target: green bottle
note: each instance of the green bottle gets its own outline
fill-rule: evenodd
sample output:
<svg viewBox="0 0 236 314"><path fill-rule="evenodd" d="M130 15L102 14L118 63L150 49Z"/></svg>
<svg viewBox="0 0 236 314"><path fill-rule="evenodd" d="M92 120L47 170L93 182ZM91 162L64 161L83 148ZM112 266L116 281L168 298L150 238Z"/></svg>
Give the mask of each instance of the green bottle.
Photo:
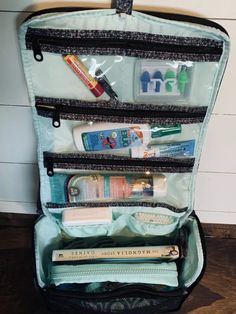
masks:
<svg viewBox="0 0 236 314"><path fill-rule="evenodd" d="M185 66L184 65L181 69L181 70L177 76L178 86L178 88L181 94L184 95L186 91L186 87L189 81L189 76L187 71L187 67Z"/></svg>
<svg viewBox="0 0 236 314"><path fill-rule="evenodd" d="M173 92L173 84L175 83L176 75L174 71L168 70L165 75L164 79L166 80L169 79L174 79L172 80L171 80L167 82L166 81L165 88L166 86L166 91L169 93Z"/></svg>

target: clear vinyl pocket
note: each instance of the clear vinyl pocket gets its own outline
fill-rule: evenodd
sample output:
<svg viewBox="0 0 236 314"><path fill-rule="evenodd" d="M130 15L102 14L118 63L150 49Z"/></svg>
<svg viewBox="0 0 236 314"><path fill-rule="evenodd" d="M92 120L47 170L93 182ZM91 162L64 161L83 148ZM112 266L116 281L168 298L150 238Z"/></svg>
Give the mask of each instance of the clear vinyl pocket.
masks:
<svg viewBox="0 0 236 314"><path fill-rule="evenodd" d="M170 158L162 159L158 161L151 159L143 159L105 155L71 154L56 154L45 152L44 157L44 164L48 175L42 177L42 186L48 186L47 190L43 189L42 196L46 212L60 223L61 227L71 236L78 237L105 235L131 234L146 235L165 235L171 233L178 225L181 218L188 211L192 168L194 163L194 159L188 159L179 161Z"/></svg>
<svg viewBox="0 0 236 314"><path fill-rule="evenodd" d="M39 116L39 122L42 134L47 133L44 141L41 141L43 150L49 149L53 152L73 152L104 153L142 158L159 157L173 157L182 158L194 156L201 128L207 109L206 107L184 107L154 106L150 104L143 104L139 107L133 104L107 101L103 102L85 102L77 100L40 97L36 97L35 100L36 109ZM54 127L51 127L51 122Z"/></svg>
<svg viewBox="0 0 236 314"><path fill-rule="evenodd" d="M33 80L33 86L34 94L49 97L71 98L90 101L96 101L112 99L117 99L123 102L137 103L141 102L157 104L185 105L196 106L208 106L210 101L222 51L222 42L217 40L189 37L166 36L137 32L49 29L33 28L29 27L26 36L27 55L30 61Z"/></svg>
<svg viewBox="0 0 236 314"><path fill-rule="evenodd" d="M60 204L67 203L95 202L114 201L146 201L152 203L161 202L177 208L184 208L189 206L189 192L191 180L191 174L194 163L194 159L189 158L178 160L171 158L159 158L158 161L154 158L144 159L107 155L89 154L57 154L44 152L44 166L47 170L48 178L48 182L47 186L50 186L51 193L50 198L46 201Z"/></svg>

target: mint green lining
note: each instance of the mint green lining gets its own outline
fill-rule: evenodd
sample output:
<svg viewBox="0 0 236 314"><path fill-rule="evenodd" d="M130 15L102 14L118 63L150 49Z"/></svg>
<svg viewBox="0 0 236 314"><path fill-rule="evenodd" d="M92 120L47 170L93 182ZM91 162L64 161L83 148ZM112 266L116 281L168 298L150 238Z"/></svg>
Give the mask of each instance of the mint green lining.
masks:
<svg viewBox="0 0 236 314"><path fill-rule="evenodd" d="M63 226L60 219L61 228L64 229L67 234L74 237L80 237L101 236L108 235L106 236L127 234L134 235L141 235L145 236L150 235L165 235L170 233L174 231L178 224L180 217L184 215L184 213L175 213L165 208L157 207L159 208L143 207L111 207L113 219L112 223L99 225L99 224L90 225L68 226ZM165 215L169 217L171 222L167 224L150 223L138 221L134 216L135 213L141 213L145 213ZM56 209L50 210L52 215L58 220L58 216L60 217L64 209L60 208L61 209ZM98 212L99 208L98 208L93 209Z"/></svg>
<svg viewBox="0 0 236 314"><path fill-rule="evenodd" d="M53 68L53 72L51 72L52 80L56 83L55 96L59 97L58 92L65 91L65 86L67 86L68 97L73 98L74 92L77 96L77 88L72 84L68 84L70 80L66 83L63 80L63 88L59 87L56 82L58 78L54 71L60 71L54 63L63 65L63 60L58 61L60 58L54 54L44 53L45 59L43 63L34 61L32 51L26 50L25 43L25 35L28 26L32 27L53 28L62 28L69 29L73 28L80 29L114 30L146 32L156 34L169 35L206 38L218 40L222 40L224 44L222 57L217 67L213 62L210 66L211 78L209 85L212 85L208 96L199 91L192 86L195 90L194 94L190 98L190 102L200 101L199 97L204 96L209 106L208 113L201 130L196 152L196 161L193 173L191 177L191 183L187 192L189 209L186 215L182 220L183 223L194 207L194 196L195 178L199 162L203 139L205 134L206 128L220 84L228 56L229 50L229 40L226 34L221 31L214 28L192 23L186 23L157 18L133 11L131 16L120 16L115 14L115 10L93 10L80 12L60 13L38 16L28 21L22 25L19 35L24 66L30 97L31 105L34 106L35 95L42 91L42 85L49 76L45 76L45 66L49 69ZM44 129L40 124L35 109L34 112L35 127L37 131L40 143L39 142L38 153L41 181L41 199L44 204L49 200L48 196L49 186L42 160L43 148L42 144L47 136ZM202 80L206 78L205 65L194 67L193 75L197 73L197 77L201 76ZM130 90L131 84L129 81L120 92L121 98L133 96L127 93L127 89ZM133 76L129 67L125 68L127 74ZM80 83L75 76L72 81L76 80L76 86ZM52 92L50 86L47 91L48 93ZM39 82L39 77L43 77L43 81ZM63 66L66 72L70 70ZM49 212L44 208L46 215ZM46 94L41 96L47 96L47 92Z"/></svg>
<svg viewBox="0 0 236 314"><path fill-rule="evenodd" d="M129 264L123 263L118 264L116 263L87 264L81 265L75 265L51 266L48 282L56 285L74 283L106 282L107 281L115 282L136 283L159 284L166 285L174 287L178 286L178 277L176 264L174 261L169 263L138 263L140 264L133 263Z"/></svg>
<svg viewBox="0 0 236 314"><path fill-rule="evenodd" d="M49 270L48 265L52 265L51 264L52 249L57 249L61 247L62 238L62 234L61 230L57 224L47 217L43 217L35 224L35 246L36 266L36 270L38 281L41 288L48 284L47 281L49 276L47 271ZM181 271L179 277L180 286L185 286L189 287L196 279L199 275L203 267L203 254L202 250L200 237L196 220L194 218L188 217L186 223L186 224L189 229L189 234L188 249L187 256L183 262L183 266ZM161 243L157 243L157 245L161 245ZM67 238L72 240L73 238ZM172 236L174 237L174 233Z"/></svg>
<svg viewBox="0 0 236 314"><path fill-rule="evenodd" d="M194 218L190 217L188 219L187 225L188 227L191 231L189 235L188 244L188 249L187 256L183 265L182 273L180 277L180 282L187 287L189 287L199 276L202 270L204 262L203 250L202 249L201 240L197 222Z"/></svg>
<svg viewBox="0 0 236 314"><path fill-rule="evenodd" d="M192 98L193 102L200 99L201 96L206 96L206 101L208 101L209 109L205 120L201 130L196 153L196 161L193 173L191 177L191 185L188 184L188 204L189 209L185 216L181 216L181 224L188 226L190 230L188 254L184 262L183 268L180 275L181 281L181 286L185 285L188 286L195 281L200 273L203 266L203 256L197 224L194 218L188 218L188 216L194 208L194 195L195 179L198 167L203 140L206 132L206 128L210 118L228 57L229 51L229 40L226 34L214 28L192 23L184 23L152 17L134 11L131 16L122 16L116 15L114 10L96 10L94 11L74 12L66 14L65 13L36 17L27 22L21 27L20 36L20 41L25 73L29 91L31 104L34 107L34 100L36 93L43 90L38 79L44 73L44 69L40 63L34 63L32 51L25 51L25 33L29 25L32 27L58 28L63 27L67 28L88 29L113 29L127 31L138 31L162 34L162 35L193 36L223 40L224 44L223 54L218 66L211 81L212 88L209 92L209 95L201 95L201 91L196 95L196 98ZM61 243L62 237L59 225L52 220L53 217L44 206L45 215L49 215L49 218L43 218L35 225L35 247L37 275L39 284L43 288L46 284L48 265L51 258L50 254L52 249L58 247ZM33 108L33 114L35 125L39 140L38 153L41 181L41 199L45 204L50 198L49 181L46 174L43 163L43 143L48 135L45 131L38 118L36 110ZM57 70L50 61L57 63L56 57L53 54L47 58L45 52L46 66L53 68L52 78L56 80L55 70ZM67 91L69 96L77 95L77 90L68 85ZM132 95L121 89L120 94L124 100ZM201 71L201 67L194 69L200 72L204 80L205 76ZM62 89L57 86L56 95L52 95L59 97L58 92ZM178 198L183 194L177 193ZM132 77L131 71L127 74ZM132 85L127 85L126 89ZM46 92L51 93L51 89ZM56 148L52 145L52 150ZM35 87L40 86L39 90ZM130 67L126 69L129 71Z"/></svg>

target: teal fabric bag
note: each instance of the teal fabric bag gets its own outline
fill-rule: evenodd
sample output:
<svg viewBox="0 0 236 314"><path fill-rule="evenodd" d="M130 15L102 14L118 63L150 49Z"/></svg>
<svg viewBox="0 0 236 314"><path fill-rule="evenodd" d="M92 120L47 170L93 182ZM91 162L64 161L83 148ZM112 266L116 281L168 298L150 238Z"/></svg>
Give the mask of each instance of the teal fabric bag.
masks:
<svg viewBox="0 0 236 314"><path fill-rule="evenodd" d="M229 55L229 38L226 31L219 25L211 21L187 16L150 12L145 13L132 11L132 1L117 1L117 9L81 10L68 8L39 11L29 17L20 27L19 38L23 63L38 141L38 161L40 173L40 197L43 212L35 226L35 259L38 288L47 302L49 308L56 313L159 313L177 310L203 276L205 265L204 239L199 221L193 210L195 181L205 134ZM139 249L139 258L87 260L58 263L52 260L53 252L57 250L90 250L103 248L116 250L120 248L131 255ZM157 246L170 246L179 249L179 259L142 259L141 249Z"/></svg>

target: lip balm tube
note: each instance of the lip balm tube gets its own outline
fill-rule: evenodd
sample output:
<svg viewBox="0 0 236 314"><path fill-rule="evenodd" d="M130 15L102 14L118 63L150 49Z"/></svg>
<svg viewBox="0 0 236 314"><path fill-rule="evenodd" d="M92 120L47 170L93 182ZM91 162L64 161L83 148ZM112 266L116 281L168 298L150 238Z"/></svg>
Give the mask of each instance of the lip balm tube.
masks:
<svg viewBox="0 0 236 314"><path fill-rule="evenodd" d="M67 55L63 56L63 58L64 60L74 72L81 80L94 95L94 96L98 97L102 95L104 92L104 88L100 85L98 81L90 75L88 70L84 64L79 60L77 56L73 55Z"/></svg>

